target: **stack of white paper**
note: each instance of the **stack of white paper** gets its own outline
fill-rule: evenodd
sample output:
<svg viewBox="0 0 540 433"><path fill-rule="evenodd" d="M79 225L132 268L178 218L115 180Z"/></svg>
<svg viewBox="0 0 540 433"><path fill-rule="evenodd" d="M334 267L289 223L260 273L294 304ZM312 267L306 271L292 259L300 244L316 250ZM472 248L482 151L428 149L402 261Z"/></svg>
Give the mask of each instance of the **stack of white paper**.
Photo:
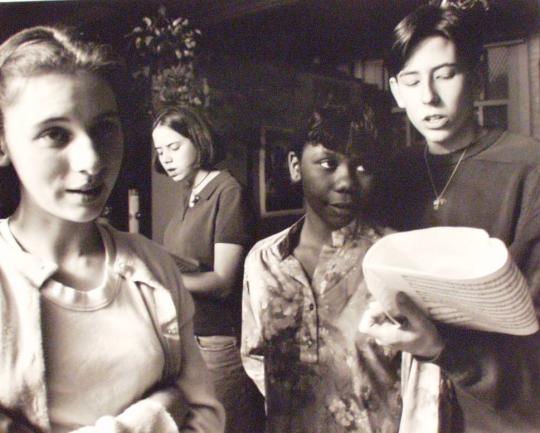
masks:
<svg viewBox="0 0 540 433"><path fill-rule="evenodd" d="M362 263L367 287L373 295L391 315L397 311L396 296L400 291L405 293L432 318L438 321L472 329L518 335L532 334L539 329L537 320L525 279L512 260L504 243L498 239L492 238L483 230L463 227L437 227L388 235L377 242L369 249Z"/></svg>

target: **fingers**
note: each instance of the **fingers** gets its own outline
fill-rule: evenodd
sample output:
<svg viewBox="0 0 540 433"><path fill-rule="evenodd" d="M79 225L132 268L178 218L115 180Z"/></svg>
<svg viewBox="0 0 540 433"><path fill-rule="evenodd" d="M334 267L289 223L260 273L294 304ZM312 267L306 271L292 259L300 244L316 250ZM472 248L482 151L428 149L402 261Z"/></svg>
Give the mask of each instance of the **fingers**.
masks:
<svg viewBox="0 0 540 433"><path fill-rule="evenodd" d="M425 328L428 324L431 325L432 323L425 313L413 302L409 296L402 292L397 294L397 305L400 315L404 315L412 328Z"/></svg>
<svg viewBox="0 0 540 433"><path fill-rule="evenodd" d="M399 334L397 331L399 330L401 325L385 311L377 301L372 301L368 306L361 319L358 327L359 331L376 339L379 344L392 344Z"/></svg>
<svg viewBox="0 0 540 433"><path fill-rule="evenodd" d="M111 416L104 416L99 418L95 425L96 431L98 433L127 433L126 431L116 418Z"/></svg>
<svg viewBox="0 0 540 433"><path fill-rule="evenodd" d="M368 306L363 315L361 319L359 324L359 328L360 332L369 334L371 329L376 325L380 325L389 319L387 314L382 307L377 301L372 301Z"/></svg>
<svg viewBox="0 0 540 433"><path fill-rule="evenodd" d="M430 358L437 355L442 349L443 343L435 326L427 316L415 305L413 301L404 294L400 294L398 301L398 316L399 324L392 322L379 304L374 302L368 306L360 321L359 331L375 339L377 343L397 350L406 351L416 355Z"/></svg>

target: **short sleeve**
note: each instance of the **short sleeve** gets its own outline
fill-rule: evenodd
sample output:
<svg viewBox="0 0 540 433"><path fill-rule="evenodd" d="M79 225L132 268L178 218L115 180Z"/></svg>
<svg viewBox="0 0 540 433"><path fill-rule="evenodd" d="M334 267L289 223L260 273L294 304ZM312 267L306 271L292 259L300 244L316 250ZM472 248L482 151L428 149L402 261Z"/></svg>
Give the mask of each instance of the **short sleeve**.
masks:
<svg viewBox="0 0 540 433"><path fill-rule="evenodd" d="M214 243L225 243L236 244L249 247L252 241L253 223L248 207L247 200L243 190L240 185L236 183L220 191L218 211L216 217L215 228Z"/></svg>

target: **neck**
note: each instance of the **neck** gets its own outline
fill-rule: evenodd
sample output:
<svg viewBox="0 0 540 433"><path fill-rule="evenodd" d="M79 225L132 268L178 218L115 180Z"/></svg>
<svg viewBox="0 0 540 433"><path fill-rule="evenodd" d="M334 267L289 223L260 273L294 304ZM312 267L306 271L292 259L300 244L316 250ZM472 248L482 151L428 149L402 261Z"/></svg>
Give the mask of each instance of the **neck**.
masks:
<svg viewBox="0 0 540 433"><path fill-rule="evenodd" d="M322 247L322 245L330 243L331 239L332 229L313 212L310 212L309 205L305 204L308 208L300 236L300 240L299 243L306 246L315 246Z"/></svg>
<svg viewBox="0 0 540 433"><path fill-rule="evenodd" d="M471 121L456 134L444 142L427 142L429 153L434 154L440 154L440 155L452 153L466 148L473 144L479 135L481 129L475 122Z"/></svg>
<svg viewBox="0 0 540 433"><path fill-rule="evenodd" d="M197 188L206 178L209 175L210 171L208 170L203 169L199 169L193 178L192 187L193 188Z"/></svg>
<svg viewBox="0 0 540 433"><path fill-rule="evenodd" d="M46 260L62 265L65 261L84 256L91 256L102 251L101 238L95 221L84 223L76 223L45 217L40 215L30 214L20 207L10 218L10 230L23 249Z"/></svg>

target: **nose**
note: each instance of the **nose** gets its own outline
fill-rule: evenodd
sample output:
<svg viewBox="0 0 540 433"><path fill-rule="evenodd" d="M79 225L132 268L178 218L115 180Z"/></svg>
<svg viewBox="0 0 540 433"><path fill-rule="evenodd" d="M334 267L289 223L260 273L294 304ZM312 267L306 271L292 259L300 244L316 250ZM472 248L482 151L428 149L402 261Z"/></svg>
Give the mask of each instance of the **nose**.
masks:
<svg viewBox="0 0 540 433"><path fill-rule="evenodd" d="M104 169L103 149L101 149L98 143L88 134L84 133L79 133L73 142L70 156L72 170L90 175L97 175Z"/></svg>
<svg viewBox="0 0 540 433"><path fill-rule="evenodd" d="M172 162L172 157L170 152L166 147L162 149L161 154L159 157L160 161L165 164L168 163Z"/></svg>
<svg viewBox="0 0 540 433"><path fill-rule="evenodd" d="M343 193L353 193L357 186L357 180L355 170L356 169L349 164L344 162L339 164L334 174L335 176L335 191Z"/></svg>
<svg viewBox="0 0 540 433"><path fill-rule="evenodd" d="M436 87L434 81L432 77L429 78L421 82L422 102L425 104L434 104L438 102L439 98Z"/></svg>

